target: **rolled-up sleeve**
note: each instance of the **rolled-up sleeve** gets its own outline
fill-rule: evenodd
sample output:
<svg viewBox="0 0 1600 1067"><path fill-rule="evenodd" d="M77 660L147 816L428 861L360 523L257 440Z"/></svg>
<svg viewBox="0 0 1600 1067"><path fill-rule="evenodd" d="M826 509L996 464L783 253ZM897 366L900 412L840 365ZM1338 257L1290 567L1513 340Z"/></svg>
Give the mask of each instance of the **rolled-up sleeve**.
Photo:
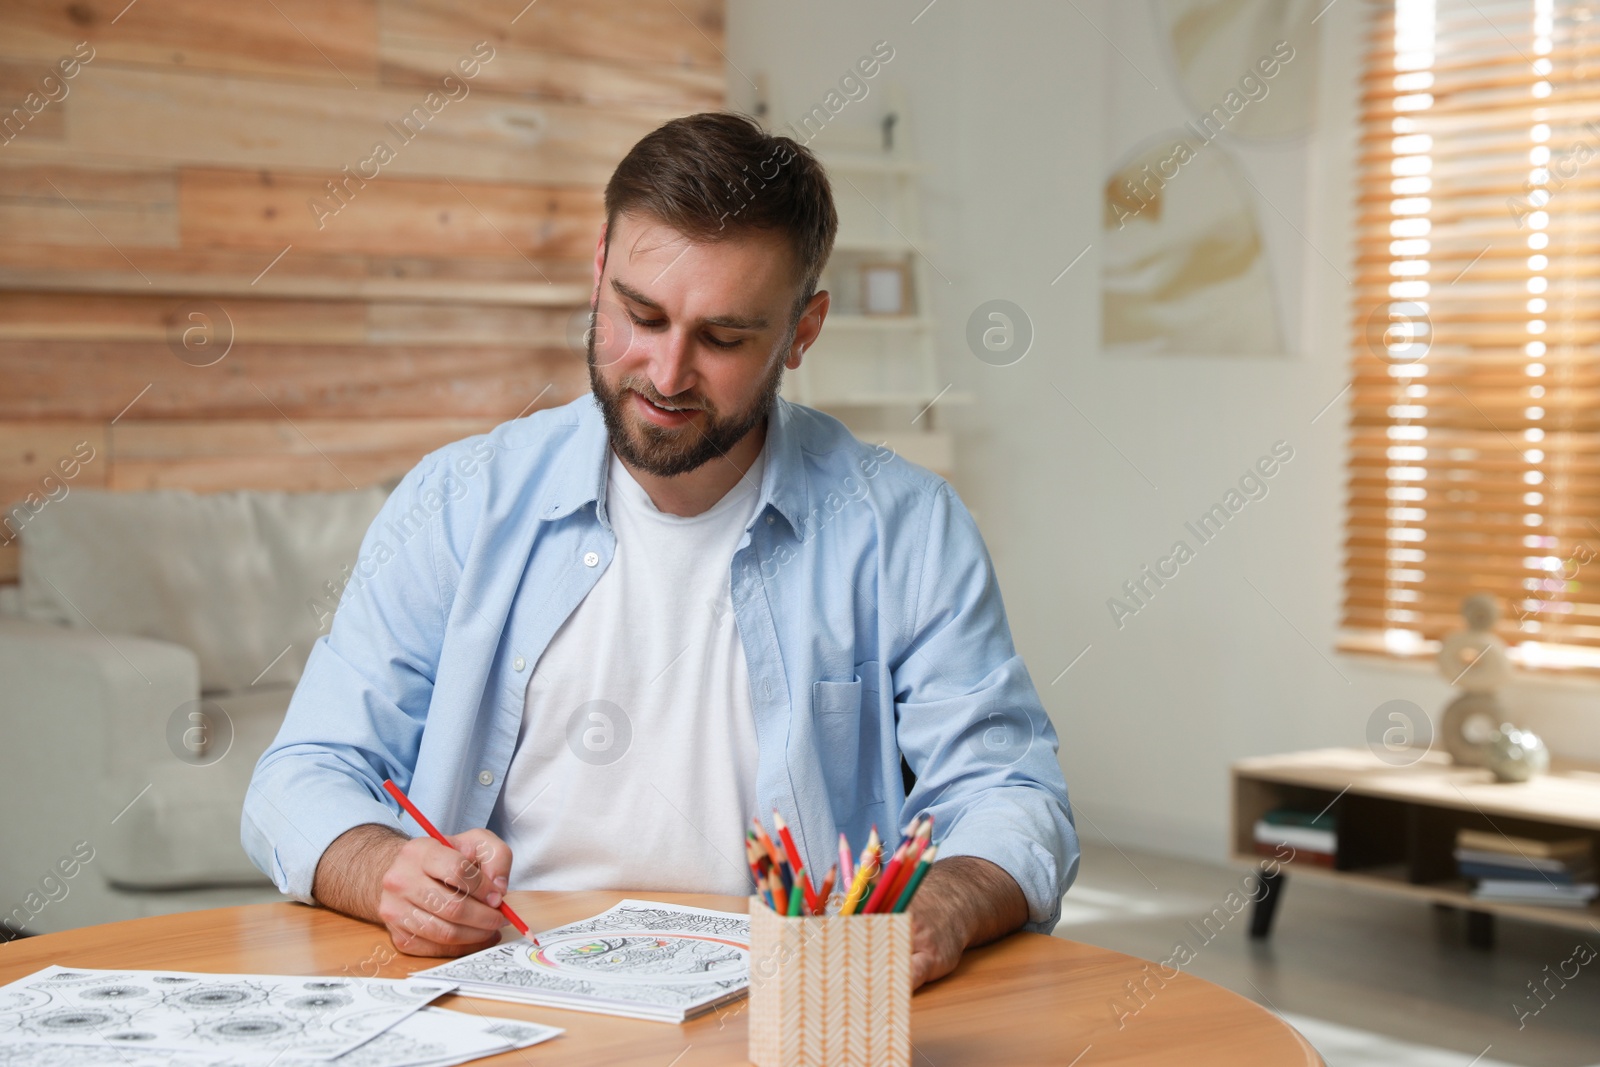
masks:
<svg viewBox="0 0 1600 1067"><path fill-rule="evenodd" d="M309 903L316 867L325 849L342 834L359 825L375 823L401 829L398 814L387 802L380 783L388 777L408 789L436 676L445 616L435 528L439 509L430 507L424 462L402 480L367 531L329 633L317 639L277 737L258 762L242 811L241 838L249 858L287 895Z"/></svg>
<svg viewBox="0 0 1600 1067"><path fill-rule="evenodd" d="M1058 754L1059 741L1025 666L1015 651L993 567L974 520L947 483L941 483L931 499L918 548L922 557L911 630L893 665L898 742L917 780L904 806L907 816L926 810L935 816L940 858L964 855L990 860L1014 878L1029 904L1028 930L1048 933L1059 919L1062 896L1078 872L1079 846Z"/></svg>

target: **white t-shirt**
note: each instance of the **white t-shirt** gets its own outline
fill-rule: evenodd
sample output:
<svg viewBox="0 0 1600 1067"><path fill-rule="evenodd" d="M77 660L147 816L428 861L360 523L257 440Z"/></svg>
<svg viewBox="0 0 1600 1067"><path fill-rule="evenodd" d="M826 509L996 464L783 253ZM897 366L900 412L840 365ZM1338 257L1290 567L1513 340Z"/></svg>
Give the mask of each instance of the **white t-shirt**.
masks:
<svg viewBox="0 0 1600 1067"><path fill-rule="evenodd" d="M757 746L746 660L733 615L730 590L731 559L754 512L765 461L764 447L749 471L719 502L700 515L683 517L662 513L613 452L610 459L606 507L617 539L615 556L597 583L557 632L531 672L522 725L492 825L499 827L513 854L512 889L693 891L744 895L751 884L741 841L754 810Z"/></svg>

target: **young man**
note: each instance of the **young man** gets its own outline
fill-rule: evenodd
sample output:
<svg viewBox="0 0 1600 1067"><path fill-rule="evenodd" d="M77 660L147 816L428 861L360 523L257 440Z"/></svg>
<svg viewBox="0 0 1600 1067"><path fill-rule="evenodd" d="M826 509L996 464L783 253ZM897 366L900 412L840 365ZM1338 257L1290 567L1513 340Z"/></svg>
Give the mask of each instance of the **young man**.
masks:
<svg viewBox="0 0 1600 1067"><path fill-rule="evenodd" d="M777 397L783 368L797 368L825 321L830 294L815 289L838 227L826 175L806 149L735 114L708 113L671 121L639 142L610 178L595 259L588 364L593 393L432 453L401 482L370 529L330 633L317 641L278 738L259 761L242 817L245 849L286 894L384 925L401 952L458 955L495 942L503 921L495 909L507 888L750 893L742 836L751 816L780 809L820 880L844 831L858 850L875 824L891 844L916 812L933 812L941 850L913 905L916 984L953 970L963 949L1023 927L1049 931L1079 858L1054 732L1010 635L990 560L970 515L943 479L853 438L837 420ZM392 777L471 858L417 835L380 789Z"/></svg>

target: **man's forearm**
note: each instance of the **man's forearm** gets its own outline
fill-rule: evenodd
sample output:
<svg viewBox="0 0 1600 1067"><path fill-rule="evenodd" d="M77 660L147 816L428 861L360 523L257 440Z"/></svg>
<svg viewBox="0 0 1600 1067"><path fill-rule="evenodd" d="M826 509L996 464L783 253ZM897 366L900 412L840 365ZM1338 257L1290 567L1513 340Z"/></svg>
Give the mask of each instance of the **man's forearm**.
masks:
<svg viewBox="0 0 1600 1067"><path fill-rule="evenodd" d="M319 904L347 915L372 922L382 922L378 913L383 876L409 838L391 828L377 824L365 824L346 831L329 845L318 862L313 883L312 895Z"/></svg>
<svg viewBox="0 0 1600 1067"><path fill-rule="evenodd" d="M953 856L934 863L925 876L914 902L936 902L944 920L953 922L966 931L966 947L973 947L994 941L1018 929L1028 921L1029 910L1026 898L1017 882L1003 869L989 860L971 856Z"/></svg>

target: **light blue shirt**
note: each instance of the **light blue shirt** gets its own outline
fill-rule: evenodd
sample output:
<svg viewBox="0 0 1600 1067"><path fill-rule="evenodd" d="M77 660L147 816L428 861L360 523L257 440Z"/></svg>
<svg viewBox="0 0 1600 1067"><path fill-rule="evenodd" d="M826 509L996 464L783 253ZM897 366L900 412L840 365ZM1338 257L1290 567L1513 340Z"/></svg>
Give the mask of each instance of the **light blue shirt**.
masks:
<svg viewBox="0 0 1600 1067"><path fill-rule="evenodd" d="M920 810L933 812L941 858L968 854L992 861L1013 876L1027 898L1030 930L1050 931L1080 858L1054 729L1011 637L993 567L974 520L946 481L886 449L863 444L834 418L778 397L768 419L765 468L755 511L731 561L731 601L748 668L759 755L756 779L758 811L781 810L806 857L835 855L840 830L859 850L873 824L891 841ZM329 844L352 827L372 823L420 834L380 788L391 777L446 835L491 823L517 741L529 675L553 636L609 566L617 544L605 510L609 437L591 393L430 453L398 484L367 533L330 631L316 642L279 734L257 764L241 817L244 849L284 894L309 902L317 862ZM901 755L917 779L906 795Z"/></svg>

